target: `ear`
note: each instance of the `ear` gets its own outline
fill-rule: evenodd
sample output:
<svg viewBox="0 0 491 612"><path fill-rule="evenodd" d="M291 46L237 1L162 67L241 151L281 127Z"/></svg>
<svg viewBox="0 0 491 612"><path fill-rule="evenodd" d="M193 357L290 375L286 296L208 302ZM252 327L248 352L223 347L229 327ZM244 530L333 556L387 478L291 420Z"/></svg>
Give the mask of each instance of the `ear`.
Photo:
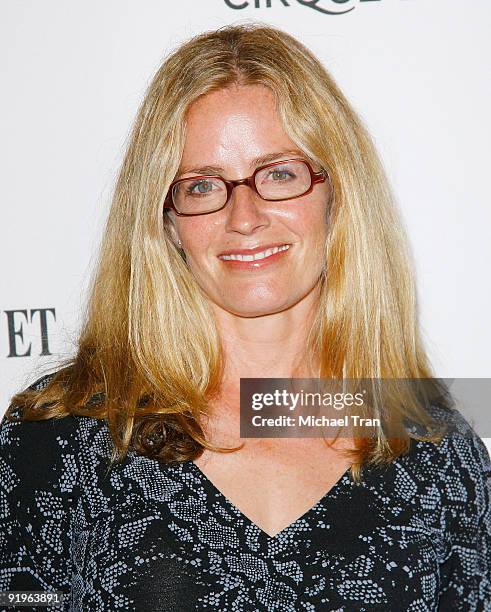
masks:
<svg viewBox="0 0 491 612"><path fill-rule="evenodd" d="M169 222L168 222L167 226L169 230L170 236L176 247L180 249L182 248L182 244L175 226L174 216L172 212L171 211L168 215Z"/></svg>

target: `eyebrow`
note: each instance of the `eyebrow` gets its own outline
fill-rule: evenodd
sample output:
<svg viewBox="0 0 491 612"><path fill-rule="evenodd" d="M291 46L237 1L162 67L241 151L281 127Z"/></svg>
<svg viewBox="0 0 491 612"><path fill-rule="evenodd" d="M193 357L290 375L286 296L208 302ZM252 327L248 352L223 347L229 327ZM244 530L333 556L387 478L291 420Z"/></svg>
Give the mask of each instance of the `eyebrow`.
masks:
<svg viewBox="0 0 491 612"><path fill-rule="evenodd" d="M281 158L293 156L297 157L308 158L304 152L298 149L291 149L278 152L274 152L253 158L251 161L251 166L255 168ZM212 173L213 174L220 174L224 172L224 168L220 166L206 165L205 166L180 168L177 173L176 177L189 173L204 174Z"/></svg>

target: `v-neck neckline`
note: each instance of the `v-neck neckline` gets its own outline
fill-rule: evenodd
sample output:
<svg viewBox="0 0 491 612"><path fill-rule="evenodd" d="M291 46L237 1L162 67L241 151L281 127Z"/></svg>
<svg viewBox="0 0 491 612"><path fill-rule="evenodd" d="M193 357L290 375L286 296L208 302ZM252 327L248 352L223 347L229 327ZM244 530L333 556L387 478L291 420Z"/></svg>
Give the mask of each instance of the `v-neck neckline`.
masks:
<svg viewBox="0 0 491 612"><path fill-rule="evenodd" d="M248 525L257 532L259 536L268 542L272 542L287 534L299 523L308 519L315 511L320 506L338 490L345 484L346 480L351 480L349 476L351 466L346 469L338 480L322 495L320 499L309 508L280 531L273 535L269 534L261 528L232 502L206 475L192 460L188 460L181 465L189 464L190 469L197 475L201 482L221 500L231 508Z"/></svg>

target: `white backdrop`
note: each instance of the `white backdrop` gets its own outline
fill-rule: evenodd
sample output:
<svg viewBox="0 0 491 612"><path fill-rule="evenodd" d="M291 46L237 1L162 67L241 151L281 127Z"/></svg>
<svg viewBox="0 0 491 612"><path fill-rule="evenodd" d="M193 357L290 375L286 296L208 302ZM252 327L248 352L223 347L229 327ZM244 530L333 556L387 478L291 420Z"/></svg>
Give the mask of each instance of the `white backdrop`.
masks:
<svg viewBox="0 0 491 612"><path fill-rule="evenodd" d="M6 409L9 397L41 373L55 368L58 358L72 352L87 285L116 174L132 122L149 81L166 55L190 35L232 22L261 21L288 30L314 51L334 76L374 136L402 210L417 264L420 312L424 336L437 376L452 378L491 377L490 288L487 265L490 261L490 134L491 83L489 67L491 8L489 0L146 0L88 0L67 3L63 0L4 0L0 6L0 39L2 83L0 119L2 148L0 153L2 212L0 251L2 270L0 305L0 415ZM41 325L44 318L47 336L42 356Z"/></svg>

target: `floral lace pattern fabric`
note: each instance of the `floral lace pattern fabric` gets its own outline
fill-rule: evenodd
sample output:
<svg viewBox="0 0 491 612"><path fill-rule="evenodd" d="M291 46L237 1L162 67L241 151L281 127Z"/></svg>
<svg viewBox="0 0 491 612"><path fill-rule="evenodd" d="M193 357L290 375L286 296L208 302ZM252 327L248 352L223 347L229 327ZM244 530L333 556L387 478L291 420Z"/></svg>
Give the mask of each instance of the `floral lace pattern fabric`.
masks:
<svg viewBox="0 0 491 612"><path fill-rule="evenodd" d="M272 538L239 511L191 461L166 466L131 451L122 463L107 470L111 443L106 422L92 418L71 416L60 419L13 423L3 419L0 429L0 590L64 591L64 603L56 609L95 612L113 610L158 612L203 610L238 611L420 612L437 611L491 611L491 465L488 451L480 438L463 421L464 435L447 435L439 446L426 442L413 441L410 452L385 468L366 467L361 485L352 481L349 471L308 511Z"/></svg>

